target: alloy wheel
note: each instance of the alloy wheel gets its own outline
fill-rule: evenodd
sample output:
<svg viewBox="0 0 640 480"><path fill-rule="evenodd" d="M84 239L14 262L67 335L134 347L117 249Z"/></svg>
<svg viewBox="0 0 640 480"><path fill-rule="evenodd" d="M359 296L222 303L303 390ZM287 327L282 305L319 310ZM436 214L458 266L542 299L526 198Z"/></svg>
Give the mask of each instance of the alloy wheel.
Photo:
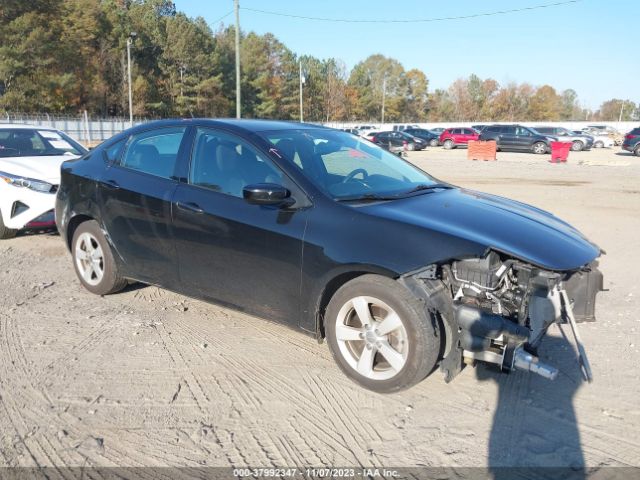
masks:
<svg viewBox="0 0 640 480"><path fill-rule="evenodd" d="M85 232L78 239L76 243L75 254L75 259L78 270L86 283L92 286L96 286L102 281L104 274L104 253L98 241L92 234Z"/></svg>
<svg viewBox="0 0 640 480"><path fill-rule="evenodd" d="M347 363L362 376L374 380L387 380L398 374L406 364L410 347L407 332L401 318L393 309L379 299L365 296L359 296L350 300L341 307L336 319L336 338L340 352Z"/></svg>

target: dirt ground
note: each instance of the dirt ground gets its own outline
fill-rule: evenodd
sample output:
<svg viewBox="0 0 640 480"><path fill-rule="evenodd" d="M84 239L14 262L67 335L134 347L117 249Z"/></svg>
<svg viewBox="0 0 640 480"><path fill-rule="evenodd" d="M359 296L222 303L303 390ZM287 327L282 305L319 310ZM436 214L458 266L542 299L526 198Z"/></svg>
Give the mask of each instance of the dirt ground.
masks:
<svg viewBox="0 0 640 480"><path fill-rule="evenodd" d="M68 254L57 234L32 234L0 242L0 466L359 466L615 466L640 466L640 270L640 160L617 149L572 153L567 165L551 165L547 156L501 153L497 162L466 161L466 150L445 151L439 148L411 154L410 159L439 178L466 187L515 198L550 211L577 226L608 253L601 260L607 290L598 296L597 323L579 325L596 379L591 385L581 381L574 351L554 326L540 354L562 370L555 382L523 373L502 375L485 368L467 368L450 384L445 384L439 371L411 390L387 397L361 389L344 377L331 359L327 346L286 327L152 287L134 286L123 293L101 298L85 291L76 280Z"/></svg>

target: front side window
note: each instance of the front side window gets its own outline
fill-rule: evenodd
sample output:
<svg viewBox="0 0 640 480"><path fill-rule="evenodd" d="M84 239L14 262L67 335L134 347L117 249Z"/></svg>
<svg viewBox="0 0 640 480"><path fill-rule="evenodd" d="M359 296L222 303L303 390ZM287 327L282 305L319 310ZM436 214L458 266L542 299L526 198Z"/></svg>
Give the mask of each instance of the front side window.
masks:
<svg viewBox="0 0 640 480"><path fill-rule="evenodd" d="M252 146L243 140L233 135L211 129L199 128L196 134L189 175L190 184L210 189L222 193L243 198L243 188L248 185L263 183L283 184L283 173ZM340 132L350 138L354 138L351 134ZM284 143L281 148L285 148Z"/></svg>
<svg viewBox="0 0 640 480"><path fill-rule="evenodd" d="M183 127L179 128L166 128L148 131L132 136L129 141L124 155L121 162L121 166L152 175L164 178L169 178L173 177L180 146L186 129Z"/></svg>
<svg viewBox="0 0 640 480"><path fill-rule="evenodd" d="M279 153L283 157L298 169L319 189L336 200L347 200L370 195L401 195L421 186L436 184L432 177L397 156L366 141L341 132L328 129L306 129L304 130L284 130L268 132L262 132L261 136L273 145Z"/></svg>
<svg viewBox="0 0 640 480"><path fill-rule="evenodd" d="M54 156L63 155L71 155L78 156L87 153L86 149L62 132L51 130L44 130L21 128L14 128L12 129L0 129L0 157Z"/></svg>

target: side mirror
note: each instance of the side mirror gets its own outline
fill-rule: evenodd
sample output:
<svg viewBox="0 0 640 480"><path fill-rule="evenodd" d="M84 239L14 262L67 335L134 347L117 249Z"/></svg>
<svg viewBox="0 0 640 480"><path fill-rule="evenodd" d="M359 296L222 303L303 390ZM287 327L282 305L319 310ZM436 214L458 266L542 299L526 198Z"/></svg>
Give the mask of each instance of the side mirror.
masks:
<svg viewBox="0 0 640 480"><path fill-rule="evenodd" d="M245 186L243 189L243 197L248 203L256 205L288 206L294 203L294 201L291 197L291 192L281 185L270 183L262 183Z"/></svg>

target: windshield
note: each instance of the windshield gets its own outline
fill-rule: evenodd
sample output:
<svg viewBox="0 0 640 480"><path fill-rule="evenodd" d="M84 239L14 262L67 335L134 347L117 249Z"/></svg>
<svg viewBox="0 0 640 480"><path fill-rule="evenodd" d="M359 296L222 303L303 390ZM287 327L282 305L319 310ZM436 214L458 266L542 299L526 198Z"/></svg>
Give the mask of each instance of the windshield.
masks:
<svg viewBox="0 0 640 480"><path fill-rule="evenodd" d="M439 185L432 177L395 155L361 138L341 131L325 129L315 130L292 130L263 132L259 134L272 144L280 155L299 169L318 188L336 200L379 199L419 193L427 190L430 185Z"/></svg>
<svg viewBox="0 0 640 480"><path fill-rule="evenodd" d="M67 155L81 155L87 152L86 149L65 134L59 131L17 128L0 128L0 157L14 157Z"/></svg>

